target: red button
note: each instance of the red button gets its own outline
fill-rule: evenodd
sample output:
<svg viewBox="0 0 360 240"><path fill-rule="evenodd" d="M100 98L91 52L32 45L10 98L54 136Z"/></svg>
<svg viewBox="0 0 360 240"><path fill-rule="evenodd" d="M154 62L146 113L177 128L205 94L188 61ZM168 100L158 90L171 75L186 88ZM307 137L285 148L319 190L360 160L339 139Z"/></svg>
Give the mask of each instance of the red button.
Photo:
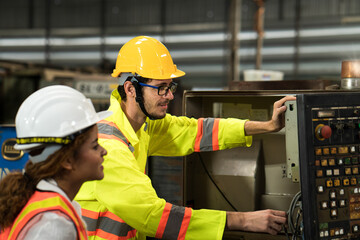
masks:
<svg viewBox="0 0 360 240"><path fill-rule="evenodd" d="M332 129L328 126L326 125L320 128L320 137L327 139L331 137L332 131Z"/></svg>

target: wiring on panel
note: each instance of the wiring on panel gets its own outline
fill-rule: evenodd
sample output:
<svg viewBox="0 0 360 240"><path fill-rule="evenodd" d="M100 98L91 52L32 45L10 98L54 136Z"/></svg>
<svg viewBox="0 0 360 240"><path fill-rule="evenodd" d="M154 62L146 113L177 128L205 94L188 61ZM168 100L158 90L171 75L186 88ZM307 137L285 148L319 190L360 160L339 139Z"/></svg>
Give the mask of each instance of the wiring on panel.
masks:
<svg viewBox="0 0 360 240"><path fill-rule="evenodd" d="M286 228L284 228L284 231L286 235L288 240L294 240L303 239L303 235L302 234L303 230L302 217L302 207L301 196L301 192L298 192L293 198L290 204L289 209L287 213L288 219L288 225L289 229L292 234L292 235L291 239L288 233Z"/></svg>
<svg viewBox="0 0 360 240"><path fill-rule="evenodd" d="M215 181L208 170L206 166L200 153L197 153L204 170L211 181L217 189L219 192L230 206L232 207L234 211L239 211L236 208L225 195L218 185L217 185Z"/></svg>

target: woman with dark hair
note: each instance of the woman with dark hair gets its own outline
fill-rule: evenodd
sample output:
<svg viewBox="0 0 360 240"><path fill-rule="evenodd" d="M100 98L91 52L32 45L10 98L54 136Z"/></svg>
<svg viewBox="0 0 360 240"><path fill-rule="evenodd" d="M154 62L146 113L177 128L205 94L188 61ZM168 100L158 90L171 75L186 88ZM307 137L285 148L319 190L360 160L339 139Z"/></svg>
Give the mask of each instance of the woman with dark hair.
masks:
<svg viewBox="0 0 360 240"><path fill-rule="evenodd" d="M41 89L29 96L19 108L16 118L17 143L15 148L29 153L29 159L23 172L12 172L0 181L0 239L49 239L53 240L62 239L87 239L86 228L81 217L81 209L79 204L73 200L84 181L100 180L104 177L103 168L103 156L107 154L106 150L98 144L98 131L96 123L110 115L111 112L96 113L91 101L78 91L66 86L49 86Z"/></svg>

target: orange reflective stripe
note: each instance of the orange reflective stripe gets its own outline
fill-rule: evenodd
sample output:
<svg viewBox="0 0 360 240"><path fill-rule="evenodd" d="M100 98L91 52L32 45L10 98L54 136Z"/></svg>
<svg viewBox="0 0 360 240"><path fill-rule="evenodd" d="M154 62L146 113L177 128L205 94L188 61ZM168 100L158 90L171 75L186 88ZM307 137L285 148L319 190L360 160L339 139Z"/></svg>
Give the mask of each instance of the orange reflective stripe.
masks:
<svg viewBox="0 0 360 240"><path fill-rule="evenodd" d="M125 223L125 221L120 218L116 215L109 211L101 212L97 212L82 208L82 216L83 216L94 219L98 219L99 215L101 217L107 217L120 222Z"/></svg>
<svg viewBox="0 0 360 240"><path fill-rule="evenodd" d="M200 145L203 134L203 120L204 120L203 118L199 118L198 121L198 128L197 135L195 141L194 151L196 152L200 152Z"/></svg>
<svg viewBox="0 0 360 240"><path fill-rule="evenodd" d="M194 151L196 152L205 151L210 151L219 150L218 136L219 126L219 119L211 118L202 118L198 119L198 130L197 135L195 141Z"/></svg>
<svg viewBox="0 0 360 240"><path fill-rule="evenodd" d="M8 240L8 237L10 233L11 228L9 227L3 230L0 229L0 240Z"/></svg>
<svg viewBox="0 0 360 240"><path fill-rule="evenodd" d="M180 231L178 236L178 240L182 240L186 238L185 237L190 221L192 213L192 212L191 208L185 208L185 212L183 222L181 226Z"/></svg>
<svg viewBox="0 0 360 240"><path fill-rule="evenodd" d="M192 212L191 209L170 204L171 203L166 203L163 212L158 228L155 238L174 239L184 239L190 222Z"/></svg>
<svg viewBox="0 0 360 240"><path fill-rule="evenodd" d="M129 141L117 126L116 124L105 120L104 120L97 122L98 130L98 134L99 138L106 139L112 139L120 141L128 146L129 150L132 152L134 152L134 148Z"/></svg>
<svg viewBox="0 0 360 240"><path fill-rule="evenodd" d="M97 236L106 239L114 240L121 239L125 240L136 237L136 230L128 225L120 218L116 215L109 211L97 212L82 208L82 215L87 224L88 230L88 236Z"/></svg>
<svg viewBox="0 0 360 240"><path fill-rule="evenodd" d="M98 137L104 139L109 139L118 140L127 145L129 145L125 142L120 138L115 136L116 135L111 135L100 133L98 133Z"/></svg>
<svg viewBox="0 0 360 240"><path fill-rule="evenodd" d="M109 211L105 211L107 212L100 212L100 216L103 217L107 217L115 221L122 222L120 223L125 223L125 221L120 218L116 215Z"/></svg>
<svg viewBox="0 0 360 240"><path fill-rule="evenodd" d="M11 229L8 233L8 239L16 239L18 235L23 228L28 222L31 219L38 214L43 212L52 211L59 211L63 213L69 217L75 225L78 237L78 239L84 240L87 239L86 229L76 211L70 202L60 194L52 192L43 192L35 191L35 192L24 207L15 220Z"/></svg>
<svg viewBox="0 0 360 240"><path fill-rule="evenodd" d="M218 118L216 118L214 122L214 124L212 132L212 139L213 151L215 151L219 150L219 144L218 137L219 129L219 125L220 119Z"/></svg>
<svg viewBox="0 0 360 240"><path fill-rule="evenodd" d="M169 215L171 210L172 204L168 203L166 203L163 212L162 217L161 217L160 221L155 237L158 238L162 238L163 235L165 230L166 225L168 221Z"/></svg>
<svg viewBox="0 0 360 240"><path fill-rule="evenodd" d="M97 123L103 123L109 125L118 129L120 129L115 123L110 121L105 120L101 120Z"/></svg>
<svg viewBox="0 0 360 240"><path fill-rule="evenodd" d="M127 236L118 236L104 231L100 229L99 228L96 232L96 234L90 235L89 233L89 236L96 236L109 240L125 240L133 238L136 236L136 230L134 229L131 231L129 231Z"/></svg>

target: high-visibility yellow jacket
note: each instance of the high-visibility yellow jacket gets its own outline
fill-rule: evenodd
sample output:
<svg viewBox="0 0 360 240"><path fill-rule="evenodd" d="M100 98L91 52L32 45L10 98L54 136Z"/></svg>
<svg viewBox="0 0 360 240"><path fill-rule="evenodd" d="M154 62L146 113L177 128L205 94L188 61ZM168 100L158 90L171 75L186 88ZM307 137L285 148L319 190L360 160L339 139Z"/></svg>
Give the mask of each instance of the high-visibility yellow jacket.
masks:
<svg viewBox="0 0 360 240"><path fill-rule="evenodd" d="M16 240L23 229L27 223L37 215L44 212L53 212L58 214L67 216L73 223L76 229L77 233L77 240L87 240L87 235L86 228L80 217L76 211L73 206L65 197L58 193L52 192L45 192L35 191L35 192L21 211L15 220L12 226L7 228L2 232L0 234L0 240Z"/></svg>
<svg viewBox="0 0 360 240"><path fill-rule="evenodd" d="M103 163L105 176L103 180L84 183L75 199L82 205L83 217L87 223L89 239L144 239L148 236L166 239L221 239L223 234L226 220L226 212L214 210L197 210L173 205L158 197L148 177L145 173L146 162L148 156L183 156L196 151L206 151L219 150L241 146L250 146L252 141L251 136L245 136L244 129L245 120L231 119L218 119L210 118L196 119L184 117L176 117L169 114L161 120L147 120L141 128L135 133L126 116L120 106L121 99L117 90L114 90L111 97L109 110L113 112L112 116L98 123L99 131L99 142L108 152Z"/></svg>

